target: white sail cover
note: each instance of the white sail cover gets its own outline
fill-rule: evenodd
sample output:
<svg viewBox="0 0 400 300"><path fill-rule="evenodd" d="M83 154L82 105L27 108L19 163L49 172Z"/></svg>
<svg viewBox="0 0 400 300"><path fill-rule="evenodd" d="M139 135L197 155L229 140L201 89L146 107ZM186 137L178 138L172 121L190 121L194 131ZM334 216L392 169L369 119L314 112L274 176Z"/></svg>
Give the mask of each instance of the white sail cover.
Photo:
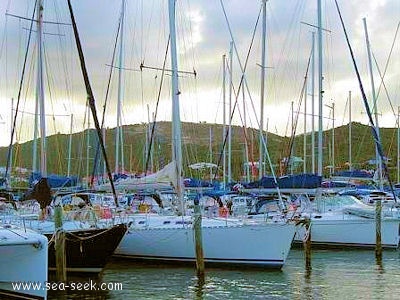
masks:
<svg viewBox="0 0 400 300"><path fill-rule="evenodd" d="M176 163L177 162L173 161L168 164L162 169L157 172L143 177L137 178L136 177L122 178L114 182L114 186L116 190L130 190L153 189L162 189L171 188L175 182L177 182L175 173ZM111 183L106 183L96 186L96 190L107 191L111 190Z"/></svg>

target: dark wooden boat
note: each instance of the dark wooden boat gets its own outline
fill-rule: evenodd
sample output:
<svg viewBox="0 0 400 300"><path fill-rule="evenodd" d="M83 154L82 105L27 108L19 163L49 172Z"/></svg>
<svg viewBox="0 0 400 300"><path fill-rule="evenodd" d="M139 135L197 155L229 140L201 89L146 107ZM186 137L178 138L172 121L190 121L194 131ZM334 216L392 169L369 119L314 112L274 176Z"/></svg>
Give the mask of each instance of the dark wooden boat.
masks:
<svg viewBox="0 0 400 300"><path fill-rule="evenodd" d="M89 273L100 273L109 259L113 254L128 229L128 224L118 224L111 227L69 230L65 231L66 239L65 237L66 269L67 272ZM33 187L21 196L20 201L24 201L32 199L36 200L39 204L43 216L47 216L47 210L53 199L51 193L47 178L42 177ZM50 271L54 271L56 268L54 232L42 233L47 236L49 241L48 258L48 266Z"/></svg>
<svg viewBox="0 0 400 300"><path fill-rule="evenodd" d="M97 228L72 231L66 231L65 248L66 246L66 262L67 272L88 273L100 273L116 249L127 230L128 226L125 224L118 224L111 227L102 229ZM56 265L54 239L52 234L46 234L49 240L48 261L49 270L54 272Z"/></svg>

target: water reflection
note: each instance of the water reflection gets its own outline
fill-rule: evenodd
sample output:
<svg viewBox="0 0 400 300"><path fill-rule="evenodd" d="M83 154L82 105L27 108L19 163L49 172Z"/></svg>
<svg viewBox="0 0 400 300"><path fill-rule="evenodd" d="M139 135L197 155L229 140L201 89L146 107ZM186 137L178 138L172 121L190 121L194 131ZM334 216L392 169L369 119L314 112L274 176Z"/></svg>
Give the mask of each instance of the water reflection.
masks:
<svg viewBox="0 0 400 300"><path fill-rule="evenodd" d="M248 270L239 268L229 270L206 267L204 280L198 279L194 265L178 266L163 266L134 263L130 261L116 260L108 264L101 277L97 279L99 283L118 282L122 284L122 290L99 291L67 291L67 299L194 299L198 300L219 299L277 299L281 300L290 299L300 300L307 299L340 299L353 298L356 294L358 299L388 299L400 293L398 283L400 279L400 261L399 252L395 251L384 252L382 261L376 261L373 251L349 251L313 250L312 263L312 268L306 269L303 250L292 250L286 264L281 271ZM63 294L51 292L48 299L59 299ZM87 281L89 279L84 277L75 280Z"/></svg>
<svg viewBox="0 0 400 300"><path fill-rule="evenodd" d="M51 286L51 290L48 291L48 299L66 300L69 299L110 299L110 291L106 289L100 289L102 282L101 277L93 277L85 275L75 276L68 276L66 283L57 282L55 277L50 274L49 279Z"/></svg>
<svg viewBox="0 0 400 300"><path fill-rule="evenodd" d="M195 294L196 295L195 299L200 300L204 299L203 298L204 291L203 290L205 286L205 277L206 275L202 276L198 276L197 278L197 282L194 288Z"/></svg>

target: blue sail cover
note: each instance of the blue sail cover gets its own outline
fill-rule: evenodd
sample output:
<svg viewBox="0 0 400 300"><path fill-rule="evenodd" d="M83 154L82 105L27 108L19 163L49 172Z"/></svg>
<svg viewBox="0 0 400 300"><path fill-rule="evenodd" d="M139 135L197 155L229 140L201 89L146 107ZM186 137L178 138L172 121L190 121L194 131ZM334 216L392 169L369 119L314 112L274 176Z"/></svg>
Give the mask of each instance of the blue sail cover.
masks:
<svg viewBox="0 0 400 300"><path fill-rule="evenodd" d="M212 181L212 182L204 180L193 178L185 178L183 183L185 187L193 187L191 188L198 187L208 187L219 188L219 182L215 180Z"/></svg>
<svg viewBox="0 0 400 300"><path fill-rule="evenodd" d="M51 174L47 176L48 182L51 188L68 187L77 186L78 182L78 177L74 176L64 176L55 174ZM37 172L32 172L29 178L29 186L32 187L34 186L36 182L37 182L42 178L41 173Z"/></svg>
<svg viewBox="0 0 400 300"><path fill-rule="evenodd" d="M350 177L365 178L369 179L368 178L372 179L374 174L365 170L343 170L345 171L340 171L333 174L333 176Z"/></svg>
<svg viewBox="0 0 400 300"><path fill-rule="evenodd" d="M323 177L315 174L297 174L293 175L282 176L277 179L277 183L279 188L316 188L321 187L322 178ZM271 176L263 176L260 180L252 182L245 184L245 188L277 188L274 178Z"/></svg>

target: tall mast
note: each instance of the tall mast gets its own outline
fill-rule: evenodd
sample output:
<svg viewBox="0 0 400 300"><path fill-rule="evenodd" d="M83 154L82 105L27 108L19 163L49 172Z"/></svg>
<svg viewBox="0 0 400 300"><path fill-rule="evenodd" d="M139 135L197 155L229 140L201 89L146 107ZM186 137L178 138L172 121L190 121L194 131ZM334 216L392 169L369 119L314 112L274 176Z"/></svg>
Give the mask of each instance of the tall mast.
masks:
<svg viewBox="0 0 400 300"><path fill-rule="evenodd" d="M264 145L263 141L264 113L264 97L265 89L264 85L265 77L265 65L266 57L265 59L266 43L266 0L263 0L262 5L263 13L262 36L262 49L261 72L261 80L260 103L260 117L259 140L259 180L263 177L264 172L263 163L264 149L263 145Z"/></svg>
<svg viewBox="0 0 400 300"><path fill-rule="evenodd" d="M232 70L233 62L233 41L231 41L230 46L229 57L230 55L229 62L230 66L229 67L229 106L228 117L229 115L228 124L228 180L228 184L233 181L232 180L232 170L231 166L232 166L231 160L232 144L232 99L233 72Z"/></svg>
<svg viewBox="0 0 400 300"><path fill-rule="evenodd" d="M303 144L303 173L307 173L307 134L306 136L307 128L307 92L308 94L307 87L308 79L307 81L307 76L306 74L304 89L304 125Z"/></svg>
<svg viewBox="0 0 400 300"><path fill-rule="evenodd" d="M311 152L312 162L312 173L315 174L315 121L315 32L312 32L312 66L311 87L311 115L312 121L311 123L312 127L311 144L312 154Z"/></svg>
<svg viewBox="0 0 400 300"><path fill-rule="evenodd" d="M175 186L178 198L180 202L180 209L182 214L184 214L183 201L183 195L181 178L182 174L182 153L181 130L180 114L179 97L178 74L177 52L176 39L175 16L175 0L168 0L169 14L169 22L171 42L171 57L172 79L172 91L171 89L172 97L172 159L176 162L175 175L176 183L175 181Z"/></svg>
<svg viewBox="0 0 400 300"><path fill-rule="evenodd" d="M90 173L89 169L90 161L90 108L89 101L87 101L87 134L86 139L87 137L86 154L86 171L87 181L87 185L89 188L90 178Z"/></svg>
<svg viewBox="0 0 400 300"><path fill-rule="evenodd" d="M243 105L243 113L244 131L245 141L244 146L245 146L244 150L245 160L244 158L245 164L244 163L245 168L245 172L244 174L247 182L249 182L250 181L249 168L250 167L249 162L248 140L247 131L246 105L244 88L242 89Z"/></svg>
<svg viewBox="0 0 400 300"><path fill-rule="evenodd" d="M370 44L369 40L367 27L366 18L363 18L363 22L364 26L366 42L367 50L369 65L369 69L371 84L372 95L373 101L373 106L375 121L375 126L378 140L380 139L380 135L378 119L377 102L376 94L375 89L373 73L372 68L371 55ZM382 184L382 163L380 155L379 155L377 147L375 147L376 151L376 171L378 175L378 180L381 188L383 188Z"/></svg>
<svg viewBox="0 0 400 300"><path fill-rule="evenodd" d="M37 42L38 54L37 83L37 88L36 95L39 106L40 124L40 130L41 142L40 146L41 154L40 167L41 177L47 177L47 167L46 160L47 162L46 135L45 113L44 94L43 66L43 43L42 39L43 35L43 0L39 0L37 3Z"/></svg>
<svg viewBox="0 0 400 300"><path fill-rule="evenodd" d="M209 130L209 157L210 165L209 169L210 183L212 183L212 172L213 154L212 141L213 143L213 135L212 128L210 125Z"/></svg>
<svg viewBox="0 0 400 300"><path fill-rule="evenodd" d="M293 143L291 148L290 151L288 159L288 163L290 166L290 172L293 176L294 158L294 139L295 133L294 114L294 103L292 100L291 105L291 138L293 138Z"/></svg>
<svg viewBox="0 0 400 300"><path fill-rule="evenodd" d="M222 57L223 63L223 80L222 85L223 91L223 132L222 139L223 143L224 143L226 135L226 65L225 67L226 60L226 56L225 53ZM224 144L223 151L223 180L224 188L226 185L226 148Z"/></svg>
<svg viewBox="0 0 400 300"><path fill-rule="evenodd" d="M146 163L148 152L150 141L151 132L150 125L149 109L149 105L147 103L147 115L148 123L147 128L145 125L145 150L143 154L143 169L145 173L146 175L148 170L148 168L146 165Z"/></svg>
<svg viewBox="0 0 400 300"><path fill-rule="evenodd" d="M397 119L397 182L400 182L400 106L398 106Z"/></svg>
<svg viewBox="0 0 400 300"><path fill-rule="evenodd" d="M12 142L11 144L9 158L8 162L7 163L10 167L10 169L6 178L7 182L6 181L6 186L9 187L11 186L11 173L12 169L13 153L12 149L13 151ZM11 110L10 121L11 119L10 126L10 133L12 136L13 130L13 121L12 123L13 117L14 99L13 97L11 100Z"/></svg>
<svg viewBox="0 0 400 300"><path fill-rule="evenodd" d="M125 4L125 0L122 0L121 14L121 18L119 51L118 74L118 91L117 114L117 123L115 141L115 173L124 172L123 154L121 157L121 169L120 166L120 159L119 157L120 153L123 153L123 141L121 129L121 114L122 106L123 90L122 86L123 80L123 69L122 71L124 57L123 53L124 41L123 35L124 31L124 26Z"/></svg>
<svg viewBox="0 0 400 300"><path fill-rule="evenodd" d="M349 127L349 169L351 172L352 168L352 112L351 95L351 91L349 91Z"/></svg>
<svg viewBox="0 0 400 300"><path fill-rule="evenodd" d="M334 120L334 104L333 102L331 106L326 104L325 106L329 108L330 109L332 113L332 118L330 114L329 117L332 121L332 125L331 146L327 149L329 149L329 156L331 160L330 176L334 170L335 163L334 158Z"/></svg>
<svg viewBox="0 0 400 300"><path fill-rule="evenodd" d="M335 170L335 103L332 103L332 107L331 105L332 111L332 171L334 174Z"/></svg>
<svg viewBox="0 0 400 300"><path fill-rule="evenodd" d="M323 121L322 123L323 117L323 76L322 74L323 70L322 53L323 55L322 46L322 15L321 0L317 0L318 2L317 8L318 12L318 81L319 103L319 108L318 121L319 125L318 132L318 175L322 176L323 172L323 144L322 146L323 140Z"/></svg>
<svg viewBox="0 0 400 300"><path fill-rule="evenodd" d="M148 152L150 156L149 158L150 160L150 166L151 172L153 171L152 164L152 149L150 153L149 152L149 148L150 148L149 144L150 144L152 138L151 133L152 122L150 118L150 108L148 103L147 106L147 117L148 123L146 133L145 154L144 162L145 161L147 160L146 156ZM146 168L145 163L146 165L146 161L144 164L144 168ZM143 171L147 172L148 170L146 169Z"/></svg>
<svg viewBox="0 0 400 300"><path fill-rule="evenodd" d="M70 176L71 166L71 161L72 143L72 139L73 121L73 114L71 114L70 125L70 133L69 137L68 152L67 172L67 174L68 178Z"/></svg>

